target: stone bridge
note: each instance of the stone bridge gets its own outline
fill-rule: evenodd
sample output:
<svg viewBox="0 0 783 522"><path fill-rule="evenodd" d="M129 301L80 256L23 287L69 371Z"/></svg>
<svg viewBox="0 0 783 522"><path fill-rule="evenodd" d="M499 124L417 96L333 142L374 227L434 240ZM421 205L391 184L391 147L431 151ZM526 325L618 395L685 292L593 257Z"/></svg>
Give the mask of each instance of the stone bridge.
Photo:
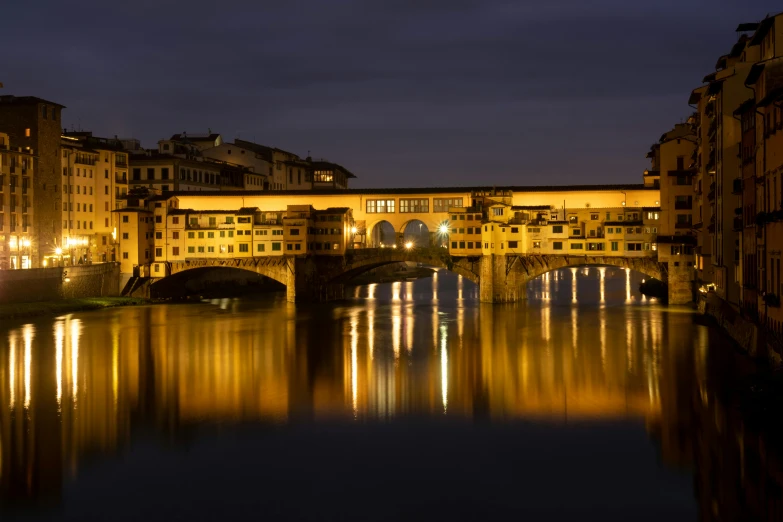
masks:
<svg viewBox="0 0 783 522"><path fill-rule="evenodd" d="M587 266L611 266L633 270L667 283L669 287L669 303L674 304L691 302L689 268L667 267L651 257L544 255L493 255L469 257L453 257L443 248L411 249L380 248L351 250L344 256L277 256L218 259L199 259L167 263L166 275L174 275L190 269L210 267L232 267L251 271L274 280L286 286L288 301L326 301L344 298L344 286L350 279L368 270L396 262L415 262L447 269L468 279L479 285L481 302L513 302L525 299L527 282L552 270L568 267Z"/></svg>

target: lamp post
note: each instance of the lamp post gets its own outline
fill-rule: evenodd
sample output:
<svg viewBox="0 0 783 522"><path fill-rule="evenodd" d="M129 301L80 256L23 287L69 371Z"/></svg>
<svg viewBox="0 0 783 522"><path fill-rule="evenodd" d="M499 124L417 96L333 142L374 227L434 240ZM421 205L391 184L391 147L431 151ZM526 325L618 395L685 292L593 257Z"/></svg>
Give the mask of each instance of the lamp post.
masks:
<svg viewBox="0 0 783 522"><path fill-rule="evenodd" d="M59 266L62 267L62 252L63 254L62 248L58 247L55 250L55 254L58 256L59 260Z"/></svg>
<svg viewBox="0 0 783 522"><path fill-rule="evenodd" d="M440 224L438 230L442 237L445 238L445 244L447 248L448 246L448 240L449 226L448 222L444 221L444 222ZM443 242L442 240L441 246L443 246Z"/></svg>

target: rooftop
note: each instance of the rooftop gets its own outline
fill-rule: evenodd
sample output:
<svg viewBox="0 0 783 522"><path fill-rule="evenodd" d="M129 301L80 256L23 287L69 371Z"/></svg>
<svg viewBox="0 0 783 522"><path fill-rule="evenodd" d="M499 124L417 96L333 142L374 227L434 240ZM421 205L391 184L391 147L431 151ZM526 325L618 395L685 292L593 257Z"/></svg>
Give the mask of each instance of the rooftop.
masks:
<svg viewBox="0 0 783 522"><path fill-rule="evenodd" d="M43 103L56 106L62 108L66 106L40 98L32 96L0 95L0 104L19 105L27 105Z"/></svg>

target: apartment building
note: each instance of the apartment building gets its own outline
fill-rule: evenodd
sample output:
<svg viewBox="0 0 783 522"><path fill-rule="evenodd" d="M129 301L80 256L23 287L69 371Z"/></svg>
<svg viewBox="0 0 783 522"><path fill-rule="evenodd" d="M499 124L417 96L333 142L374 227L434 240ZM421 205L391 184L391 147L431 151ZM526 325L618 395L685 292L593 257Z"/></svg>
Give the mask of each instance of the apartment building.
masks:
<svg viewBox="0 0 783 522"><path fill-rule="evenodd" d="M123 207L128 190L128 154L119 140L93 136L91 132L75 132L64 132L61 139L61 151L62 187L61 191L62 233L59 244L62 253L60 259L67 264L117 261L117 215L114 211Z"/></svg>
<svg viewBox="0 0 783 522"><path fill-rule="evenodd" d="M29 160L24 174L20 171L11 176L19 176L19 186L26 194L16 193L17 200L12 212L8 212L8 226L27 228L27 235L23 238L17 237L17 246L21 240L27 251L28 261L27 266L35 268L43 266L43 261L52 258L62 236L60 198L60 155L61 116L63 105L32 96L2 95L0 99L0 130L8 139L8 150L22 151L31 155L32 169ZM20 254L17 266L22 267Z"/></svg>
<svg viewBox="0 0 783 522"><path fill-rule="evenodd" d="M31 181L34 177L35 158L31 151L20 148L14 149L10 147L10 138L8 134L0 132L0 269L24 269L32 267L32 250L36 241L33 227L35 207L30 204L33 199L33 185Z"/></svg>
<svg viewBox="0 0 783 522"><path fill-rule="evenodd" d="M746 120L754 135L755 149L743 149L743 161L755 167L754 184L743 184L742 202L755 198L755 245L747 245L742 253L757 263L756 270L757 275L755 293L758 300L756 312L760 321L779 344L783 344L783 313L780 304L783 287L781 268L781 252L783 248L783 114L781 110L783 103L783 14L766 18L758 25L747 47L758 52L759 61L753 65L744 80L745 85L751 90L754 115L750 116L749 109L744 113Z"/></svg>
<svg viewBox="0 0 783 522"><path fill-rule="evenodd" d="M153 212L145 208L137 207L127 207L113 211L117 215L119 246L120 253L119 260L121 273L125 275L149 276L149 265L152 259L154 230Z"/></svg>

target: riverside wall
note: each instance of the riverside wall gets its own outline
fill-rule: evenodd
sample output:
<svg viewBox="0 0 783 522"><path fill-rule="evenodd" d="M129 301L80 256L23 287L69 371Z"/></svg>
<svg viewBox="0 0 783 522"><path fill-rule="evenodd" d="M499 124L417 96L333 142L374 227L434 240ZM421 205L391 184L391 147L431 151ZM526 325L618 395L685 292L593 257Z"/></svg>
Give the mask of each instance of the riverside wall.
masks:
<svg viewBox="0 0 783 522"><path fill-rule="evenodd" d="M99 264L19 270L0 270L0 304L47 301L73 298L118 296L120 292L120 263L101 263Z"/></svg>

